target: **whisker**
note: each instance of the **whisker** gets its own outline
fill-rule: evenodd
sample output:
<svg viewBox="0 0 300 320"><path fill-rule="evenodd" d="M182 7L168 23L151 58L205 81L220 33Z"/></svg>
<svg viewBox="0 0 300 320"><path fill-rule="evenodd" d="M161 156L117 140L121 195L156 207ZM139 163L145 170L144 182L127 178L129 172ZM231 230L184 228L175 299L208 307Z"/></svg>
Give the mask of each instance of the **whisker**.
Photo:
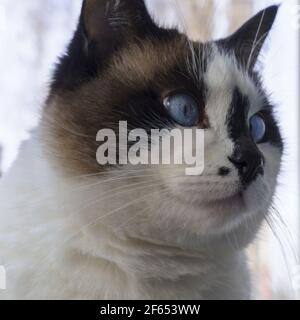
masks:
<svg viewBox="0 0 300 320"><path fill-rule="evenodd" d="M92 174L83 176L79 176L67 178L62 182L57 181L56 185L56 189L66 186L70 182L76 182L76 180L82 180L86 178L100 178L106 175L110 175L114 174L115 176L108 179L99 181L100 182L88 184L84 186L77 186L70 188L68 185L68 190L75 191L79 191L91 187L95 186L101 183L106 183L118 180L122 180L155 176L159 176L160 174L156 168L125 170L127 169L117 169L109 171ZM49 186L44 186L35 188L29 193L23 194L22 197L23 198L16 201L18 204L12 206L7 209L16 209L23 206L24 202L28 203L28 197L37 195L35 194L42 190L43 192L51 190L54 187L51 185ZM52 195L40 198L39 200L33 201L30 203L32 204L36 203L37 204L51 199L56 192L52 191ZM185 170L179 165L177 166L173 166L169 168L164 166L164 171L177 171L179 172ZM149 173L154 173L150 174L139 175L137 176L134 174L142 172ZM116 173L120 173L119 175L115 175Z"/></svg>
<svg viewBox="0 0 300 320"><path fill-rule="evenodd" d="M287 255L285 251L285 248L279 236L272 223L272 220L268 220L272 218L265 217L265 220L270 229L278 243L281 249L281 253L283 257L285 265L289 279L290 283L292 283L292 277L291 275L288 260L289 262Z"/></svg>
<svg viewBox="0 0 300 320"><path fill-rule="evenodd" d="M253 43L251 50L250 55L248 59L247 65L247 69L248 71L250 70L251 62L252 58L256 48L257 42L258 37L264 20L265 16L265 14L266 10L264 10L258 27Z"/></svg>
<svg viewBox="0 0 300 320"><path fill-rule="evenodd" d="M114 232L118 232L118 231L126 226L132 221L137 218L137 216L141 215L142 214L152 210L152 207L149 207L149 206L143 210L142 211L135 214L134 215L133 217L129 219L123 224L122 224L118 227L114 229ZM169 193L169 191L168 190L164 190L160 192L160 197L162 197L164 195Z"/></svg>
<svg viewBox="0 0 300 320"><path fill-rule="evenodd" d="M121 206L116 209L110 211L104 215L97 218L97 219L90 222L80 227L80 229L71 235L65 240L61 242L57 245L52 248L52 250L46 257L39 261L39 263L33 270L33 271L37 271L38 269L42 267L43 264L47 263L47 260L52 253L55 252L61 247L66 244L83 231L81 230L91 227L102 220L110 216L130 207L131 206L135 204L137 204L143 200L148 198L153 195L161 191L156 190L155 191L151 193L129 202ZM151 187L158 187L158 183L153 185L149 185L148 188ZM93 203L88 206L95 204Z"/></svg>

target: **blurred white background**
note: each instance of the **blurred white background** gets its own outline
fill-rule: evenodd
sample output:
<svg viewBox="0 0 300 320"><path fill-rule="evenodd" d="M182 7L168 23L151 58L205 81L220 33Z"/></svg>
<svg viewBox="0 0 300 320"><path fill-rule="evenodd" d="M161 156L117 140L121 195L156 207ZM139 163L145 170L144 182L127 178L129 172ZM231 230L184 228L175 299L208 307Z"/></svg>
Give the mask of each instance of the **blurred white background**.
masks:
<svg viewBox="0 0 300 320"><path fill-rule="evenodd" d="M48 90L48 82L58 55L63 53L76 25L82 0L0 0L0 160L2 155L1 168L3 172L7 171L16 157L22 141L29 138L31 129L37 126L40 111ZM293 288L293 272L298 264L300 219L299 214L299 86L299 43L300 7L296 0L283 0L279 16L263 56L264 74L267 87L278 106L278 114L286 144L286 154L276 198L276 207L284 222L274 213L273 233L268 226L263 230L257 242L249 251L249 257L255 275L254 282L256 288L255 297L264 299L295 298L297 293ZM192 37L204 40L227 35L253 14L268 5L279 2L270 0L148 0L149 7L158 20L165 24L178 25Z"/></svg>

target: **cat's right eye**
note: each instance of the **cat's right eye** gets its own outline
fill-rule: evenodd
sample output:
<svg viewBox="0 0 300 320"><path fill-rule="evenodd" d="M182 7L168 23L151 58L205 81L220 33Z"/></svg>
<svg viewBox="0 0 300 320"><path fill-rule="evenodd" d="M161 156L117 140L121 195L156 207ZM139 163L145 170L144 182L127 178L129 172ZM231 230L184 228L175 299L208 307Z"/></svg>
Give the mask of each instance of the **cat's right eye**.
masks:
<svg viewBox="0 0 300 320"><path fill-rule="evenodd" d="M198 103L194 97L188 94L184 93L175 93L177 94L170 95L164 99L164 105L168 112L175 122L182 126L187 127L191 127L196 126L199 122L199 118L200 116Z"/></svg>
<svg viewBox="0 0 300 320"><path fill-rule="evenodd" d="M256 114L250 118L250 129L251 135L255 143L259 144L260 143L264 140L266 133L266 124L261 114L258 113Z"/></svg>

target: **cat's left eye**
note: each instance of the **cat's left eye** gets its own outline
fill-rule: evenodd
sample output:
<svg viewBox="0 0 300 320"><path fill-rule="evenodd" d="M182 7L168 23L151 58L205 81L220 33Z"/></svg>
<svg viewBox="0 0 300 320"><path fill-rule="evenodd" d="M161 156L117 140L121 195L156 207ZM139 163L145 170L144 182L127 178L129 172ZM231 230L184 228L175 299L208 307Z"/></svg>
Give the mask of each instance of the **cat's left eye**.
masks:
<svg viewBox="0 0 300 320"><path fill-rule="evenodd" d="M250 124L249 122L251 135L255 143L262 143L266 135L266 124L264 119L263 116L258 113L259 114L256 114L250 118Z"/></svg>
<svg viewBox="0 0 300 320"><path fill-rule="evenodd" d="M197 102L195 98L189 94L183 93L178 93L169 96L164 99L164 105L168 112L175 122L182 126L187 127L192 127L197 125L199 121L200 114L199 113L199 107Z"/></svg>

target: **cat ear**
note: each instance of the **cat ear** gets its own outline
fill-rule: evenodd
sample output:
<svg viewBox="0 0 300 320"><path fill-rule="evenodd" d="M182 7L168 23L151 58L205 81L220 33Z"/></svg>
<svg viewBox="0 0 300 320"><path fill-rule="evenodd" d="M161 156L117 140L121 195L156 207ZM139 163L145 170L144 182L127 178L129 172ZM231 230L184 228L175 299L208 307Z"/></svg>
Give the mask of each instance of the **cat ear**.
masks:
<svg viewBox="0 0 300 320"><path fill-rule="evenodd" d="M238 31L228 38L220 41L221 45L225 46L226 49L233 50L239 62L244 66L250 69L253 69L261 51L263 45L271 30L277 15L278 10L280 6L273 5L260 12L243 25Z"/></svg>
<svg viewBox="0 0 300 320"><path fill-rule="evenodd" d="M126 40L131 37L138 36L143 36L156 27L150 16L143 0L84 0L81 15L81 23L84 34L86 40L87 48L91 47L96 49L100 54L108 53L120 45L122 41Z"/></svg>

